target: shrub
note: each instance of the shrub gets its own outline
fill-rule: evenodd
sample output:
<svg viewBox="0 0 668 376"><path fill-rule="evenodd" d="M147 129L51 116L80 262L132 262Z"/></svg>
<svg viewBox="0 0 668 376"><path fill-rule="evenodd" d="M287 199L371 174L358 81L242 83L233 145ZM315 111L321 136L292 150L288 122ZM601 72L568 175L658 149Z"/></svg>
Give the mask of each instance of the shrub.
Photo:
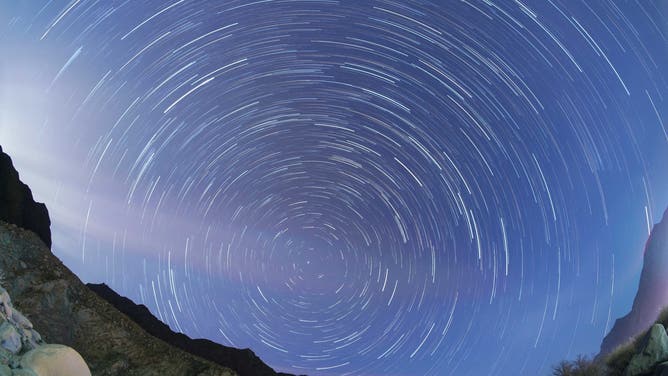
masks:
<svg viewBox="0 0 668 376"><path fill-rule="evenodd" d="M631 359L636 351L636 342L643 336L639 336L632 340L631 340L625 344L619 346L607 356L605 362L607 366L608 376L622 376Z"/></svg>
<svg viewBox="0 0 668 376"><path fill-rule="evenodd" d="M567 361L562 361L556 366L554 366L552 374L554 376L564 376L573 375L574 369L574 365L571 363Z"/></svg>
<svg viewBox="0 0 668 376"><path fill-rule="evenodd" d="M552 376L601 376L605 375L602 365L595 361L587 357L579 355L574 362L563 361L553 368Z"/></svg>
<svg viewBox="0 0 668 376"><path fill-rule="evenodd" d="M668 307L666 307L662 309L657 318L656 323L660 323L665 326L663 327L668 327Z"/></svg>

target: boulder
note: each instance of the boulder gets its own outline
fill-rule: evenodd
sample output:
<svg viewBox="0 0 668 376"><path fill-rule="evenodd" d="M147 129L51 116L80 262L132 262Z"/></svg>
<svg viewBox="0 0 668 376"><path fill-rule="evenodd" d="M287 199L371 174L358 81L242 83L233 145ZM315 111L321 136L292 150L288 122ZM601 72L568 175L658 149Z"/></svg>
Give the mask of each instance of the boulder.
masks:
<svg viewBox="0 0 668 376"><path fill-rule="evenodd" d="M12 370L12 376L38 376L36 373L29 369L16 369Z"/></svg>
<svg viewBox="0 0 668 376"><path fill-rule="evenodd" d="M21 337L17 329L7 321L4 321L0 326L0 346L14 354L19 353L22 347L22 342Z"/></svg>
<svg viewBox="0 0 668 376"><path fill-rule="evenodd" d="M69 347L62 345L47 344L36 348L24 354L21 360L21 368L33 371L38 376L91 376L91 373L82 357L76 351Z"/></svg>
<svg viewBox="0 0 668 376"><path fill-rule="evenodd" d="M22 314L18 311L17 310L13 310L11 315L11 319L19 326L26 329L32 329L33 327L32 323Z"/></svg>
<svg viewBox="0 0 668 376"><path fill-rule="evenodd" d="M663 325L659 324L654 324L647 333L638 347L639 351L632 357L625 371L625 376L639 376L651 373L658 364L668 360L668 336Z"/></svg>
<svg viewBox="0 0 668 376"><path fill-rule="evenodd" d="M40 335L36 331L32 329L18 328L19 336L20 334L22 344L22 348L24 352L31 350L39 346L44 343Z"/></svg>
<svg viewBox="0 0 668 376"><path fill-rule="evenodd" d="M0 376L91 376L90 370L81 356L74 349L63 345L45 344L38 332L34 330L32 323L18 310L13 307L9 295L5 289L0 286L0 309L4 314L0 316Z"/></svg>

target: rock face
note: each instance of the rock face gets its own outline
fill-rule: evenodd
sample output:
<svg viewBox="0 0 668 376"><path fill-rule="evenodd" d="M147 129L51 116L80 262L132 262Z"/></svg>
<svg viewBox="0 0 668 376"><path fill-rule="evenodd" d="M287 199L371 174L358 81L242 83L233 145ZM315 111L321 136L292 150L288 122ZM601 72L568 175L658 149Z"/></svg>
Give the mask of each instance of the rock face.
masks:
<svg viewBox="0 0 668 376"><path fill-rule="evenodd" d="M666 330L662 324L654 324L645 336L639 346L638 351L631 359L625 371L625 376L638 376L652 373L658 364L668 360L668 336Z"/></svg>
<svg viewBox="0 0 668 376"><path fill-rule="evenodd" d="M668 209L659 224L655 225L646 244L643 264L638 291L635 298L630 313L616 321L612 329L602 342L599 357L607 355L617 347L645 330L654 322L662 308L668 305L668 273L665 272L668 268Z"/></svg>
<svg viewBox="0 0 668 376"><path fill-rule="evenodd" d="M148 334L138 325L91 291L51 253L42 240L32 232L0 221L0 271L4 279L2 283L12 297L15 307L27 316L47 342L61 343L77 350L83 356L93 375L114 376L119 375L140 376L230 376L237 375L234 371L179 350ZM48 354L34 354L33 361L39 364ZM9 342L15 341L14 336L10 333ZM17 315L17 323L23 320ZM0 375L4 372L0 366Z"/></svg>
<svg viewBox="0 0 668 376"><path fill-rule="evenodd" d="M50 219L46 206L42 203L36 203L33 199L32 193L28 186L21 182L18 173L14 167L11 158L2 151L2 147L0 145L0 220L7 222L32 231L37 234L42 241L50 248L51 243Z"/></svg>
<svg viewBox="0 0 668 376"><path fill-rule="evenodd" d="M142 327L150 334L178 348L211 361L230 368L235 371L241 376L293 376L282 373L278 373L264 363L249 349L242 350L221 345L205 339L192 339L183 334L174 332L165 324L160 321L143 305L138 305L129 299L119 295L105 284L86 284L90 289Z"/></svg>

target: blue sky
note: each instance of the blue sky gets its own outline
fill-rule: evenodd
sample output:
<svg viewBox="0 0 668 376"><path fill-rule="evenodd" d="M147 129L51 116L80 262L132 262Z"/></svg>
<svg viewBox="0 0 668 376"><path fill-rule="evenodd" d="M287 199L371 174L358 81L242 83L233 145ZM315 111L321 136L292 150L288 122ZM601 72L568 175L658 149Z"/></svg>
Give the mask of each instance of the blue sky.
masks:
<svg viewBox="0 0 668 376"><path fill-rule="evenodd" d="M549 374L549 367L561 359L595 353L605 332L630 308L642 263L642 249L650 228L668 207L668 138L666 120L668 11L662 2L565 2L223 1L72 1L1 3L0 12L0 144L12 156L25 181L51 210L55 253L86 282L103 282L146 306L176 330L236 347L250 347L275 369L312 375L488 375Z"/></svg>

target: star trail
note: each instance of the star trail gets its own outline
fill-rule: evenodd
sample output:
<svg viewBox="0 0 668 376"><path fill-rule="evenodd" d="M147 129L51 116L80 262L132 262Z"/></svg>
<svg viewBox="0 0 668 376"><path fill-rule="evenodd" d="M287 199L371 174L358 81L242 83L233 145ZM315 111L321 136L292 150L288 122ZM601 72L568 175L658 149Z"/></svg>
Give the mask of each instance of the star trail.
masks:
<svg viewBox="0 0 668 376"><path fill-rule="evenodd" d="M668 4L664 1L331 1L327 0L193 1L55 1L0 2L0 139L38 196L49 207L54 225L54 252L85 281L102 281L145 305L175 330L253 351L277 370L308 375L547 375L551 365L562 359L597 352L601 338L632 302L648 230L668 204L668 123Z"/></svg>

